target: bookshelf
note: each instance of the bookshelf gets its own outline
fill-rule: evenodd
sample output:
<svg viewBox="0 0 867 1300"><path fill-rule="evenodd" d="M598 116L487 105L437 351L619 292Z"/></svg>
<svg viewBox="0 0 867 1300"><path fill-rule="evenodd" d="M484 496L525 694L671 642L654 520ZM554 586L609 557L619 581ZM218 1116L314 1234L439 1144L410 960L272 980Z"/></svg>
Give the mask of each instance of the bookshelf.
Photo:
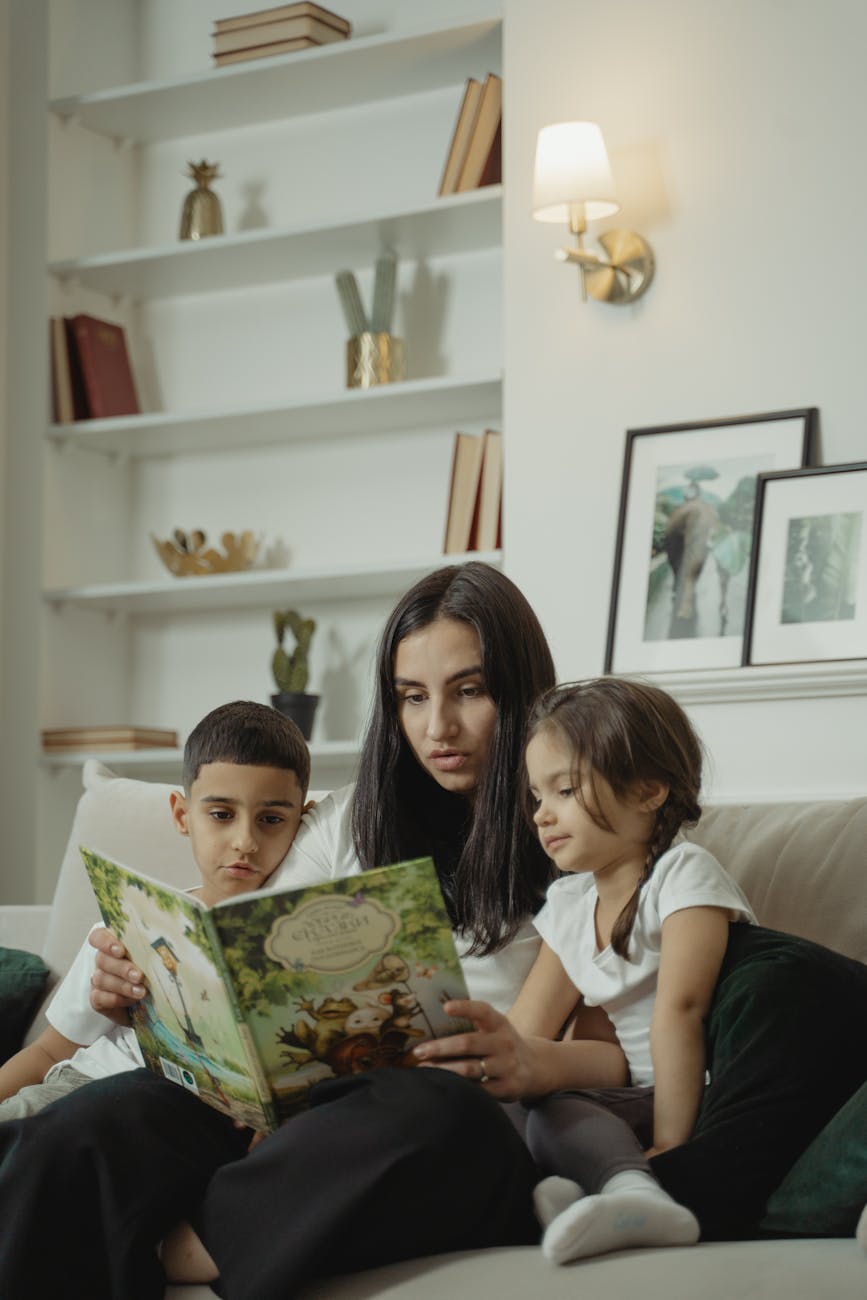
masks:
<svg viewBox="0 0 867 1300"><path fill-rule="evenodd" d="M487 0L467 5L461 19L431 23L429 7L410 0L393 30L365 33L329 46L185 75L161 75L158 58L143 81L52 98L48 281L51 312L68 316L81 309L125 324L143 397L141 415L46 426L43 583L45 683L40 726L133 718L186 732L204 711L227 698L268 698L272 609L294 605L318 618L310 689L323 695L312 743L314 788L330 788L352 778L364 718L373 645L394 599L426 571L467 557L442 555L451 447L455 431L502 427L503 391L501 321L502 186L436 198L440 174L465 77L501 69L502 22ZM399 384L362 391L344 387L344 334L333 278L342 266L365 276L385 246L397 252L410 377ZM268 541L285 541L286 557L242 573L176 580L165 575L147 535L167 536L173 526L204 528L215 541L222 529L251 527ZM184 181L179 160L194 156L220 160L227 179L217 183L226 214L226 234L193 243L175 238ZM40 765L51 783L92 755L123 772L176 780L180 756L173 751L44 755ZM266 217L252 229L239 212L238 190L245 167L267 187ZM394 155L367 169L360 144L387 127ZM55 686L63 654L80 688L67 700ZM90 165L103 203L102 211L78 178ZM348 0L347 16L375 15L369 0ZM336 202L334 175L346 180ZM496 552L470 557L500 563Z"/></svg>

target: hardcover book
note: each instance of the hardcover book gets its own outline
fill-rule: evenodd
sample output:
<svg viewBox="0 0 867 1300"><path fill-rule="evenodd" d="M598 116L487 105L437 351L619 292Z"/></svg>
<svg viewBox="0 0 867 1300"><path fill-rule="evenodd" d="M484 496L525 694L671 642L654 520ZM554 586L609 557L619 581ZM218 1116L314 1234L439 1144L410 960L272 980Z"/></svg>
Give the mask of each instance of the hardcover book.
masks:
<svg viewBox="0 0 867 1300"><path fill-rule="evenodd" d="M308 17L315 18L336 28L347 35L351 32L351 23L346 19L311 0L298 0L298 2L215 20L214 25L214 32L225 32L296 17Z"/></svg>
<svg viewBox="0 0 867 1300"><path fill-rule="evenodd" d="M457 192L469 191L485 185L499 183L502 178L501 142L502 126L502 79L497 75L489 72L483 85L480 101L467 152L456 183Z"/></svg>
<svg viewBox="0 0 867 1300"><path fill-rule="evenodd" d="M481 436L456 432L455 436L449 492L444 549L444 554L461 553L470 549L478 503L484 444Z"/></svg>
<svg viewBox="0 0 867 1300"><path fill-rule="evenodd" d="M85 314L80 314L71 318L70 323L90 418L103 418L138 413L140 408L127 348L125 332L122 326Z"/></svg>
<svg viewBox="0 0 867 1300"><path fill-rule="evenodd" d="M346 39L349 33L314 17L298 16L280 21L264 23L213 34L215 56L253 48L268 46L305 37L312 44L323 44Z"/></svg>
<svg viewBox="0 0 867 1300"><path fill-rule="evenodd" d="M72 379L64 318L52 316L50 320L50 340L52 415L55 423L71 423L83 412L76 413L73 394Z"/></svg>
<svg viewBox="0 0 867 1300"><path fill-rule="evenodd" d="M491 551L501 546L502 482L503 478L502 437L498 431L486 430L484 435L478 506L475 515L473 531L470 541L470 550Z"/></svg>
<svg viewBox="0 0 867 1300"><path fill-rule="evenodd" d="M467 1023L445 1016L443 1002L468 995L432 860L425 858L293 890L244 894L209 908L190 894L157 881L82 847L81 853L105 923L118 936L145 977L149 993L130 1013L147 1068L196 1094L201 1100L255 1129L270 1131L305 1105L313 1083L374 1068L413 1065L412 1046L425 1039L463 1031Z"/></svg>
<svg viewBox="0 0 867 1300"><path fill-rule="evenodd" d="M293 52L297 50L320 48L323 43L310 37L301 37L294 38L237 50L231 52L212 55L217 67Z"/></svg>
<svg viewBox="0 0 867 1300"><path fill-rule="evenodd" d="M452 194L456 192L458 178L466 156L478 109L482 91L481 83L471 76L467 81L455 125L438 192L440 197Z"/></svg>
<svg viewBox="0 0 867 1300"><path fill-rule="evenodd" d="M98 725L76 727L43 729L42 734L42 747L48 751L87 749L107 749L178 748L178 736L175 730L159 728L147 728L123 725Z"/></svg>

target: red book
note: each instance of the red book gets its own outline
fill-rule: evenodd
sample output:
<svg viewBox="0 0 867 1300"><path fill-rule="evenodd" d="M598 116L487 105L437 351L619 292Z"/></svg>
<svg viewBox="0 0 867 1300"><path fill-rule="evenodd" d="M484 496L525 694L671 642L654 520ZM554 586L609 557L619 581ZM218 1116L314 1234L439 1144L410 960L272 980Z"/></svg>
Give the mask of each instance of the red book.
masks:
<svg viewBox="0 0 867 1300"><path fill-rule="evenodd" d="M124 329L119 325L84 314L69 319L68 324L89 415L92 419L140 413L140 408L134 379L128 353Z"/></svg>

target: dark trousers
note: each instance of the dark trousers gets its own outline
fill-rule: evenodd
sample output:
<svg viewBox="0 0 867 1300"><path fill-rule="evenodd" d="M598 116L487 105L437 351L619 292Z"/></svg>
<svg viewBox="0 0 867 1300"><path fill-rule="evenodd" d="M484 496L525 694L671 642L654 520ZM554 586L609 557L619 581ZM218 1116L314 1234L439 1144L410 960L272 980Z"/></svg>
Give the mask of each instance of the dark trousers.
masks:
<svg viewBox="0 0 867 1300"><path fill-rule="evenodd" d="M867 966L804 940L758 927L734 924L708 1020L708 1060L711 1077L690 1142L651 1159L652 1171L669 1193L696 1214L705 1240L757 1237L768 1198L803 1151L849 1097L867 1080ZM803 1235L812 1235L811 1223L803 1224Z"/></svg>
<svg viewBox="0 0 867 1300"><path fill-rule="evenodd" d="M306 1280L436 1252L535 1241L539 1231L532 1212L533 1161L500 1108L479 1086L435 1069L376 1071L322 1084L312 1091L313 1105L245 1155L250 1136L184 1090L142 1070L87 1085L33 1117L0 1125L0 1295L5 1300L43 1300L48 1294L81 1294L92 1300L163 1300L164 1277L154 1247L179 1218L194 1219L222 1274L214 1289L231 1300L288 1300Z"/></svg>

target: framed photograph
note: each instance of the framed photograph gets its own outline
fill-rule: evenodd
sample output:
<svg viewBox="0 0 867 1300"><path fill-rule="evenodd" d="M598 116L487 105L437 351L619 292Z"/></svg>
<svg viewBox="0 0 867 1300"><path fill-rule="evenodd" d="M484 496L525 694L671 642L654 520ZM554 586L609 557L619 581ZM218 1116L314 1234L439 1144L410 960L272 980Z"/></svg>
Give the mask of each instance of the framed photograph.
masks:
<svg viewBox="0 0 867 1300"><path fill-rule="evenodd" d="M774 664L867 658L867 461L786 472L764 473L759 476L750 580L751 595L744 646L744 664Z"/></svg>
<svg viewBox="0 0 867 1300"><path fill-rule="evenodd" d="M817 419L816 407L716 420L627 430L605 666L606 673L645 673L739 666L742 662L757 480L762 472L797 469L812 463Z"/></svg>

